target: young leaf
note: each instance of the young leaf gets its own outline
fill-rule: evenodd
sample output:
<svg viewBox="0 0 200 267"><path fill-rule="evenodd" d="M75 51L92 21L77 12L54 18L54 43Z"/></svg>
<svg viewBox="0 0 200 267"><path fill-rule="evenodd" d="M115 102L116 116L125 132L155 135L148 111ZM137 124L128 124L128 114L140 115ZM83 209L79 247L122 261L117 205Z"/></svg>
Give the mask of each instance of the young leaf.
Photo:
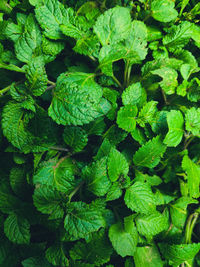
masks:
<svg viewBox="0 0 200 267"><path fill-rule="evenodd" d="M133 161L136 166L142 166L146 167L153 168L159 164L160 160L166 149L166 147L161 141L159 136L157 136L143 145L134 155L133 157Z"/></svg>
<svg viewBox="0 0 200 267"><path fill-rule="evenodd" d="M142 87L141 83L137 82L137 83L134 84L134 83L124 90L122 94L122 101L124 105L138 105L136 106L141 107L146 101L147 96L146 93L145 89Z"/></svg>
<svg viewBox="0 0 200 267"><path fill-rule="evenodd" d="M181 141L184 133L183 127L184 125L184 121L183 116L181 112L176 110L171 110L167 115L167 121L169 130L163 142L168 146L176 147Z"/></svg>
<svg viewBox="0 0 200 267"><path fill-rule="evenodd" d="M128 132L133 132L136 126L136 120L137 110L138 110L136 106L131 105L127 105L125 106L120 108L120 109L117 114L117 123L119 127Z"/></svg>
<svg viewBox="0 0 200 267"><path fill-rule="evenodd" d="M129 166L127 161L123 154L122 154L117 150L114 148L112 148L109 154L108 159L108 174L111 181L113 182L119 179L120 175L124 175L125 176L127 175L129 170Z"/></svg>
<svg viewBox="0 0 200 267"><path fill-rule="evenodd" d="M189 193L191 197L198 198L200 195L199 189L200 181L200 167L196 164L186 155L185 155L182 161L182 167L185 172L186 170L187 176L188 185L189 189Z"/></svg>
<svg viewBox="0 0 200 267"><path fill-rule="evenodd" d="M193 107L191 108L186 111L185 118L186 129L187 131L191 131L194 136L200 136L200 108L196 109L197 108Z"/></svg>

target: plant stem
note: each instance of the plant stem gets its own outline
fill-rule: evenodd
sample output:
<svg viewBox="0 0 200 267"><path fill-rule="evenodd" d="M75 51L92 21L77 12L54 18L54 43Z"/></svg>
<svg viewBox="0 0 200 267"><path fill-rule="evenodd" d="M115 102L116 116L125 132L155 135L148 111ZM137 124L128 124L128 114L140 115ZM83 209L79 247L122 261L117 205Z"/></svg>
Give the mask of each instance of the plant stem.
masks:
<svg viewBox="0 0 200 267"><path fill-rule="evenodd" d="M51 85L47 87L46 91L50 90L54 88L55 88L56 85Z"/></svg>
<svg viewBox="0 0 200 267"><path fill-rule="evenodd" d="M169 105L169 101L168 103L166 95L163 89L161 89L162 94L164 101L166 105Z"/></svg>
<svg viewBox="0 0 200 267"><path fill-rule="evenodd" d="M9 91L12 85L13 84L10 85L5 88L0 90L0 96L1 96L8 91Z"/></svg>
<svg viewBox="0 0 200 267"><path fill-rule="evenodd" d="M53 150L62 151L69 152L69 149L64 148L60 147L51 147L49 148Z"/></svg>
<svg viewBox="0 0 200 267"><path fill-rule="evenodd" d="M186 139L184 146L184 149L188 149L187 148L192 141L195 137L196 136L191 135L190 137Z"/></svg>
<svg viewBox="0 0 200 267"><path fill-rule="evenodd" d="M190 215L187 221L187 223L185 233L185 240L186 244L191 244L192 240L192 233L197 220L199 215L198 213L194 213Z"/></svg>
<svg viewBox="0 0 200 267"><path fill-rule="evenodd" d="M48 80L48 84L56 86L56 83L52 82L53 81Z"/></svg>
<svg viewBox="0 0 200 267"><path fill-rule="evenodd" d="M126 63L125 67L124 76L124 82L123 87L125 88L129 85L130 81L130 77L132 66L131 67L130 62L129 59Z"/></svg>
<svg viewBox="0 0 200 267"><path fill-rule="evenodd" d="M123 88L123 86L122 85L117 78L113 75L112 77L113 79L122 90Z"/></svg>
<svg viewBox="0 0 200 267"><path fill-rule="evenodd" d="M84 181L81 181L71 193L68 197L69 199L69 201L70 203L72 198L82 186L84 183Z"/></svg>

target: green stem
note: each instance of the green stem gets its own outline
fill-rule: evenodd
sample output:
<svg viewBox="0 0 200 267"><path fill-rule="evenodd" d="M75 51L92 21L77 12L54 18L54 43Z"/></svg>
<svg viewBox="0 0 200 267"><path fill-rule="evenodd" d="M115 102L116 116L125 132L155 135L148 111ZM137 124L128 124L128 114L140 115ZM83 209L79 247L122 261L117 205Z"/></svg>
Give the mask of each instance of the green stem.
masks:
<svg viewBox="0 0 200 267"><path fill-rule="evenodd" d="M68 197L69 199L69 201L70 203L72 198L82 186L84 183L84 181L80 182L77 186Z"/></svg>
<svg viewBox="0 0 200 267"><path fill-rule="evenodd" d="M192 240L192 236L193 230L199 215L198 213L194 213L190 215L187 221L187 223L185 233L185 240L186 244L191 244Z"/></svg>
<svg viewBox="0 0 200 267"><path fill-rule="evenodd" d="M130 65L130 61L128 60L125 65L124 76L124 82L123 87L125 88L129 85L130 81L130 77L132 66Z"/></svg>
<svg viewBox="0 0 200 267"><path fill-rule="evenodd" d="M9 91L12 85L13 84L10 85L5 88L0 90L0 96L1 96L8 91Z"/></svg>
<svg viewBox="0 0 200 267"><path fill-rule="evenodd" d="M190 135L190 137L186 139L184 146L184 149L188 149L187 148L192 141L192 140L196 137L192 135L191 137Z"/></svg>
<svg viewBox="0 0 200 267"><path fill-rule="evenodd" d="M122 90L123 88L123 86L122 85L117 78L113 75L112 77L113 79Z"/></svg>
<svg viewBox="0 0 200 267"><path fill-rule="evenodd" d="M48 84L56 86L56 83L52 82L53 81L48 80Z"/></svg>

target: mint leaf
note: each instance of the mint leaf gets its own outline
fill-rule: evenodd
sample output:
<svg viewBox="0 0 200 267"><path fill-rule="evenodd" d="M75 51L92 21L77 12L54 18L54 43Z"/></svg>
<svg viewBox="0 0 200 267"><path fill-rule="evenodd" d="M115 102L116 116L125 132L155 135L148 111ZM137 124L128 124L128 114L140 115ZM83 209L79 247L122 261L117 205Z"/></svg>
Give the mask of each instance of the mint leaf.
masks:
<svg viewBox="0 0 200 267"><path fill-rule="evenodd" d="M122 154L117 150L114 148L112 148L108 156L108 174L111 181L113 182L117 180L118 180L121 175L125 176L127 175L129 170L129 166L127 161L123 154Z"/></svg>
<svg viewBox="0 0 200 267"><path fill-rule="evenodd" d="M128 256L133 256L135 252L137 243L138 241L138 234L135 225L133 221L133 217L129 216L124 218L124 226L122 223L118 222L117 224L113 224L109 229L109 237L114 248L119 255L123 257Z"/></svg>
<svg viewBox="0 0 200 267"><path fill-rule="evenodd" d="M78 152L82 151L87 144L88 140L87 133L82 129L77 127L71 126L72 127L67 127L64 129L63 136L64 142L72 148L74 152Z"/></svg>
<svg viewBox="0 0 200 267"><path fill-rule="evenodd" d="M196 164L186 155L183 158L182 163L182 167L185 172L186 170L187 175L187 179L189 191L190 196L196 198L198 198L200 194L199 190L200 178L200 167Z"/></svg>
<svg viewBox="0 0 200 267"><path fill-rule="evenodd" d="M175 147L181 142L183 135L184 131L183 129L184 121L182 113L179 111L173 110L168 113L167 116L167 121L169 130L163 142L168 146L172 146Z"/></svg>
<svg viewBox="0 0 200 267"><path fill-rule="evenodd" d="M143 105L146 100L146 92L144 88L142 87L141 83L136 83L131 85L123 91L122 96L122 101L124 105L138 105L139 107Z"/></svg>
<svg viewBox="0 0 200 267"><path fill-rule="evenodd" d="M196 109L195 107L192 108L187 110L185 115L185 119L186 123L185 121L186 129L187 131L191 131L194 136L200 136L200 116L199 118L200 112L200 108Z"/></svg>
<svg viewBox="0 0 200 267"><path fill-rule="evenodd" d="M4 232L8 239L14 243L21 244L29 244L30 242L30 225L28 221L24 218L15 214L10 214L7 218L4 223Z"/></svg>
<svg viewBox="0 0 200 267"><path fill-rule="evenodd" d="M143 145L134 155L133 157L133 161L136 166L142 166L152 168L158 165L159 162L166 149L166 147L161 141L159 136L157 136Z"/></svg>
<svg viewBox="0 0 200 267"><path fill-rule="evenodd" d="M175 5L173 1L171 0L153 0L151 5L152 17L156 20L162 22L169 22L176 19L178 15L178 13L174 8Z"/></svg>
<svg viewBox="0 0 200 267"><path fill-rule="evenodd" d="M125 195L124 199L125 203L129 209L130 208L133 211L141 213L148 214L153 212L156 210L155 201L155 197L149 185L145 184L147 183L137 182L135 182L132 186L127 189Z"/></svg>
<svg viewBox="0 0 200 267"><path fill-rule="evenodd" d="M136 119L137 111L137 107L132 105L127 105L125 106L120 108L120 109L117 114L117 123L120 129L121 128L129 132L131 132L135 129L136 125Z"/></svg>
<svg viewBox="0 0 200 267"><path fill-rule="evenodd" d="M116 7L112 9L110 9L100 16L98 18L96 22L94 27L94 31L96 34L102 45L113 44L114 44L121 41L127 37L131 26L131 19L129 10L126 8L120 7Z"/></svg>
<svg viewBox="0 0 200 267"><path fill-rule="evenodd" d="M62 243L60 244L55 244L47 249L45 255L47 260L55 266L58 265L61 267L69 266L68 258L66 256L63 249L62 244Z"/></svg>
<svg viewBox="0 0 200 267"><path fill-rule="evenodd" d="M97 231L100 228L105 226L105 221L103 217L101 212L90 205L82 202L74 202L69 205L66 216L64 222L65 229L72 235L75 237L80 238L85 238L87 234Z"/></svg>

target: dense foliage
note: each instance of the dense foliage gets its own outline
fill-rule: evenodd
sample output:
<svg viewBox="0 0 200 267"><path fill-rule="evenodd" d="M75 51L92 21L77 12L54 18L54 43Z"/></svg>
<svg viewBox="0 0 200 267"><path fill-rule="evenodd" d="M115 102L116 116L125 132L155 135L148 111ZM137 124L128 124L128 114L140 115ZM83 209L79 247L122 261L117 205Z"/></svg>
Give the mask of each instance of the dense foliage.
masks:
<svg viewBox="0 0 200 267"><path fill-rule="evenodd" d="M196 0L142 0L134 1L106 0L102 1L14 0L0 0L0 7L0 267L68 267L116 266L137 267L200 266L200 221L199 217L200 179L200 81L199 77L200 49L200 3Z"/></svg>

